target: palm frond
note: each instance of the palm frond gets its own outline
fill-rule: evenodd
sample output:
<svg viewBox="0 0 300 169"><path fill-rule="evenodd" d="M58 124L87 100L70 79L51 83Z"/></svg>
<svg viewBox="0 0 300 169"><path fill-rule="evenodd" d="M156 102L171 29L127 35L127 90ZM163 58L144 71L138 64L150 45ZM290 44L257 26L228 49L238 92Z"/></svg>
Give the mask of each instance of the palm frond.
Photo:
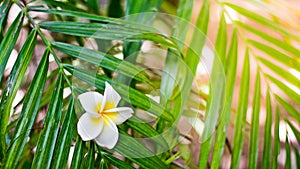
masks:
<svg viewBox="0 0 300 169"><path fill-rule="evenodd" d="M259 167L268 168L288 168L299 167L300 125L300 82L299 78L300 66L299 32L295 26L297 22L286 21L277 14L274 6L279 3L248 1L243 2L203 0L200 4L196 1L146 0L112 0L108 2L93 0L48 1L4 0L0 2L0 74L0 168L110 168L114 166L118 168L219 168ZM76 130L77 119L84 111L77 97L80 93L92 90L102 93L105 89L105 82L109 82L122 98L121 106L129 106L137 112L127 121L117 127L120 134L118 142L112 151L102 147L91 141L82 141ZM295 14L295 19L299 13L291 6L284 4L280 8ZM202 64L206 65L208 80L201 74ZM278 134L286 127L286 134L284 139ZM285 159L279 162L278 156L285 152ZM201 11L190 10L201 4ZM177 16L169 15L161 12L171 12ZM145 118L141 117L138 111L143 111ZM153 99L151 95L159 97L159 101ZM269 9L261 13L255 10ZM188 132L182 130L189 126Z"/></svg>

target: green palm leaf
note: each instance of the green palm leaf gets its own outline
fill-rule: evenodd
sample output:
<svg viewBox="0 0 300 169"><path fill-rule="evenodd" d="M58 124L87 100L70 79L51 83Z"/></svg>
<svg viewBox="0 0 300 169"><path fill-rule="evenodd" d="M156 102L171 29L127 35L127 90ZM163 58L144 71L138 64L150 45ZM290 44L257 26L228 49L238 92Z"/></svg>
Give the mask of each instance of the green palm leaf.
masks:
<svg viewBox="0 0 300 169"><path fill-rule="evenodd" d="M248 104L249 86L250 66L249 59L249 55L248 51L246 51L244 63L243 65L244 65L242 77L240 90L239 101L237 111L236 124L234 134L234 138L232 155L231 168L235 169L239 167L239 163L244 141L244 137L245 133L243 132L246 122L246 117Z"/></svg>
<svg viewBox="0 0 300 169"><path fill-rule="evenodd" d="M4 131L5 131L5 127L8 122L9 117L13 100L14 99L26 70L28 65L31 60L36 41L36 32L34 29L29 35L23 47L20 52L16 61L12 69L11 74L9 77L2 95L1 100L1 114L2 112L1 121L1 126Z"/></svg>
<svg viewBox="0 0 300 169"><path fill-rule="evenodd" d="M257 57L257 59L270 69L278 75L280 76L290 83L296 86L300 86L300 80L296 77L287 71L285 70L281 67L277 65L276 65L267 59L266 59L262 57Z"/></svg>
<svg viewBox="0 0 300 169"><path fill-rule="evenodd" d="M214 150L213 152L211 168L219 168L220 163L223 153L224 149L227 130L231 112L232 100L232 95L234 90L234 86L236 77L237 57L238 41L236 31L233 33L229 52L227 57L226 59L226 42L223 38L227 37L225 31L223 31L225 25L225 19L223 14L223 18L220 22L219 32L218 37L216 43L216 49L223 64L225 68L226 75L225 90L225 101L223 109L220 116L220 121L217 128L216 135L216 142L214 146ZM217 49L217 46L221 46L222 43L224 43L225 47L218 47ZM226 62L229 64L224 64Z"/></svg>
<svg viewBox="0 0 300 169"><path fill-rule="evenodd" d="M283 50L291 54L295 57L298 57L300 53L300 50L289 44L281 40L269 35L268 34L254 28L246 24L239 21L235 21L235 25L236 24L246 30L249 31L257 36L258 36L270 43Z"/></svg>
<svg viewBox="0 0 300 169"><path fill-rule="evenodd" d="M262 161L263 159L262 166L264 168L270 168L272 159L271 157L272 153L272 145L269 143L272 142L272 108L270 95L270 91L268 89L267 93L266 104L266 119L264 131L264 145L263 156Z"/></svg>
<svg viewBox="0 0 300 169"><path fill-rule="evenodd" d="M122 132L122 136L121 134L117 145L114 149L119 153L124 156L129 158L130 159L134 162L138 164L140 167L145 168L154 168L152 169L159 168L166 168L165 164L156 156L149 150L140 143L133 138L126 134L127 133ZM139 150L140 151L135 151L135 150ZM140 157L144 157L145 158L140 158Z"/></svg>
<svg viewBox="0 0 300 169"><path fill-rule="evenodd" d="M0 43L2 40L3 36L6 23L7 16L9 11L12 4L10 0L5 0L1 6L0 7L0 14L1 18L0 19Z"/></svg>
<svg viewBox="0 0 300 169"><path fill-rule="evenodd" d="M257 22L264 26L269 27L269 28L278 32L281 34L290 38L293 38L299 41L299 37L294 35L279 24L269 19L264 17L261 15L257 14L254 12L248 10L237 5L225 2L223 4L233 9L239 13L251 19L252 20Z"/></svg>
<svg viewBox="0 0 300 169"><path fill-rule="evenodd" d="M62 110L62 93L63 85L62 74L60 73L57 80L56 85L56 87L51 99L45 120L44 124L44 128L41 133L37 144L37 148L33 161L31 168L50 168L51 161L53 154L57 138Z"/></svg>
<svg viewBox="0 0 300 169"><path fill-rule="evenodd" d="M70 168L71 169L75 169L80 168L84 158L85 152L84 147L85 149L85 145L84 143L78 135L76 142L75 148L74 150L74 154L72 158L72 162Z"/></svg>
<svg viewBox="0 0 300 169"><path fill-rule="evenodd" d="M279 125L280 120L279 113L279 109L280 108L276 107L275 123L274 132L274 142L273 149L272 164L272 168L277 168L278 164L278 156L280 152L280 144L279 131L279 127L280 123Z"/></svg>
<svg viewBox="0 0 300 169"><path fill-rule="evenodd" d="M95 64L115 72L120 71L120 73L125 75L131 78L136 78L134 79L144 82L148 82L149 84L148 76L143 70L134 65L129 62L118 59L113 56L100 52L96 52L96 51L81 47L73 45L57 42L53 42L52 45L55 48L65 53L88 62Z"/></svg>
<svg viewBox="0 0 300 169"><path fill-rule="evenodd" d="M111 163L115 166L119 168L134 169L134 167L132 167L132 166L117 158L112 155L111 155L107 153L103 152L102 155Z"/></svg>
<svg viewBox="0 0 300 169"><path fill-rule="evenodd" d="M39 109L39 106L44 88L49 63L48 60L49 51L47 49L43 55L34 77L25 97L24 102L24 106L22 109L21 114L18 121L12 140L5 158L5 163L4 168L12 168L16 167L20 159L21 155L26 143L26 141L30 133L36 117L37 113Z"/></svg>
<svg viewBox="0 0 300 169"><path fill-rule="evenodd" d="M4 71L6 65L9 57L17 40L19 34L23 23L24 15L22 12L20 12L17 17L14 21L5 35L3 39L0 44L0 81L1 81Z"/></svg>
<svg viewBox="0 0 300 169"><path fill-rule="evenodd" d="M288 103L283 99L280 96L276 95L275 96L276 100L278 101L287 112L289 115L299 122L300 122L300 114L292 105Z"/></svg>
<svg viewBox="0 0 300 169"><path fill-rule="evenodd" d="M51 168L58 168L56 169L62 168L66 168L68 160L70 148L72 141L74 126L75 117L74 106L74 100L71 96L67 111L65 114L64 120L62 123L62 127L57 140L57 143L56 143L53 157L51 165ZM60 153L63 152L65 153Z"/></svg>
<svg viewBox="0 0 300 169"><path fill-rule="evenodd" d="M253 169L257 168L258 147L259 131L259 119L260 107L261 87L260 76L259 71L256 75L255 90L253 101L253 105L252 118L250 136L250 145L249 156L249 160L248 164L249 168L253 168Z"/></svg>

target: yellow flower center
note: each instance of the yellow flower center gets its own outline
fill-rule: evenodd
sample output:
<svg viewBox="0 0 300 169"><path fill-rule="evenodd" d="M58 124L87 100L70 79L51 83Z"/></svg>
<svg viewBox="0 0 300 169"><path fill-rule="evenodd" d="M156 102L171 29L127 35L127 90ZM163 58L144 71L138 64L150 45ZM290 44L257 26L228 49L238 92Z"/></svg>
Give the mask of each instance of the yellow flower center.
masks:
<svg viewBox="0 0 300 169"><path fill-rule="evenodd" d="M114 103L110 102L106 102L106 103L102 111L101 110L102 103L100 103L102 102L98 103L94 110L94 111L100 115L100 117L92 117L92 122L96 124L98 124L102 121L100 120L104 120L104 124L105 124L109 123L105 120L107 120L105 117L104 119L102 115L106 114L107 115L110 117L110 115L113 119L115 115L115 113L114 112L108 113L106 113L103 111L108 110L114 108L115 108L115 107Z"/></svg>
<svg viewBox="0 0 300 169"><path fill-rule="evenodd" d="M102 114L103 114L105 110L107 110L111 109L115 107L114 103L110 102L106 102L106 103L102 111L101 112L102 103L100 103L102 102L98 103L94 110L96 112L101 115Z"/></svg>

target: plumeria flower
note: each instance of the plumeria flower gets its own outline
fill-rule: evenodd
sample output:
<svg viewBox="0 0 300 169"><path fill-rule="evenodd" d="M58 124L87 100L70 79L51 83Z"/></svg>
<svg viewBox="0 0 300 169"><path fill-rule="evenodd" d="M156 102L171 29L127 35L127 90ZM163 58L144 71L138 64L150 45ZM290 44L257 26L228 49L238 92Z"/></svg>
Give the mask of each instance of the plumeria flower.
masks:
<svg viewBox="0 0 300 169"><path fill-rule="evenodd" d="M83 141L93 140L100 146L105 147L111 149L115 146L118 140L119 134L116 124L117 125L122 123L132 116L133 112L132 108L126 107L117 107L118 104L121 98L119 94L114 90L110 84L106 82L105 85L106 85L104 93L104 97L102 94L95 92L87 92L79 95L78 97L82 106L86 112L81 116L77 125L78 132L81 137Z"/></svg>

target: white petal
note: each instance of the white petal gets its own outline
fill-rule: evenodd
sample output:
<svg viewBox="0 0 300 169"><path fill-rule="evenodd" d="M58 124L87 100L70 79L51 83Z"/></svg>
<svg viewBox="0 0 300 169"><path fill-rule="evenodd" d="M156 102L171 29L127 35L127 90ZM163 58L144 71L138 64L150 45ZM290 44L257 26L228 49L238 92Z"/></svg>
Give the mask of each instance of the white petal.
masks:
<svg viewBox="0 0 300 169"><path fill-rule="evenodd" d="M100 118L96 118L92 116L88 113L84 113L80 118L77 124L77 127L78 133L84 141L95 139L100 133L102 131L104 124L104 120Z"/></svg>
<svg viewBox="0 0 300 169"><path fill-rule="evenodd" d="M95 142L100 146L105 147L109 149L112 149L116 144L118 140L119 135L118 130L116 126L112 120L104 115L104 124L103 129L99 136L94 139Z"/></svg>
<svg viewBox="0 0 300 169"><path fill-rule="evenodd" d="M134 112L131 108L127 107L120 107L111 109L105 111L105 115L107 115L116 125L117 123L117 125L122 123L131 117Z"/></svg>
<svg viewBox="0 0 300 169"><path fill-rule="evenodd" d="M102 104L101 111L105 110L107 108L115 108L118 104L121 98L121 97L113 88L108 82L105 82L106 87L105 88L104 96ZM111 104L112 104L112 106L108 105Z"/></svg>
<svg viewBox="0 0 300 169"><path fill-rule="evenodd" d="M102 102L103 101L103 97L102 94L95 92L88 92L81 94L78 96L78 100L79 99L81 104L86 111L90 113L97 113L97 110L98 104Z"/></svg>

